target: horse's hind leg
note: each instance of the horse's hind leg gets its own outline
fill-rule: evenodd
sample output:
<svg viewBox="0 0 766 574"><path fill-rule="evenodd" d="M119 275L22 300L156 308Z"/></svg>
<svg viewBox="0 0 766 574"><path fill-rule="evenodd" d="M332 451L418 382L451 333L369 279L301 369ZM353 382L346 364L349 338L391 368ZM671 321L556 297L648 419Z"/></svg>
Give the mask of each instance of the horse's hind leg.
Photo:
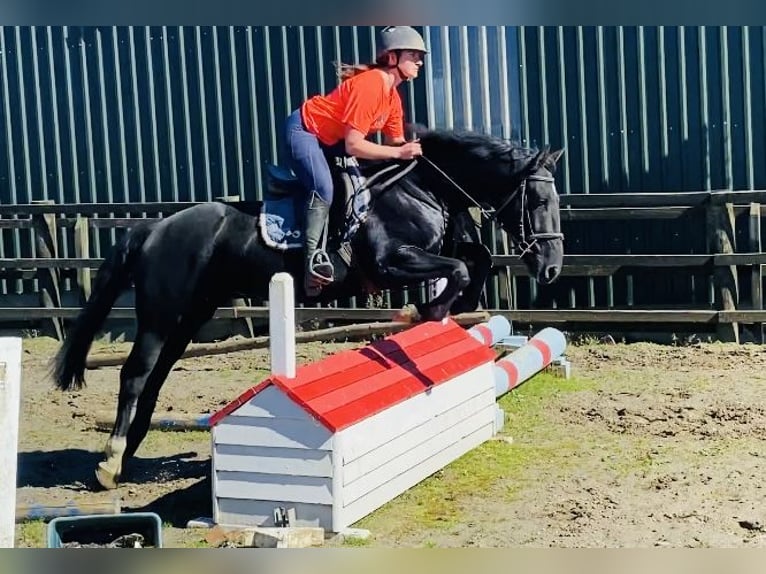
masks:
<svg viewBox="0 0 766 574"><path fill-rule="evenodd" d="M172 334L161 337L152 332L139 331L133 350L121 373L121 383L117 418L113 432L108 441L105 452L107 460L99 464L96 474L100 484L108 489L116 488L125 461L134 455L147 433L160 390L166 379L174 363L178 360L191 339L203 323L212 316L215 308L200 305L194 314L183 319L173 330Z"/></svg>
<svg viewBox="0 0 766 574"><path fill-rule="evenodd" d="M127 360L120 371L120 386L116 421L111 434L107 441L105 452L106 460L100 463L96 471L96 476L99 482L104 488L111 489L116 488L122 469L122 462L126 449L128 432L135 414L139 397L144 389L147 379L154 368L165 341L164 337L160 335L155 331L139 328L135 341Z"/></svg>
<svg viewBox="0 0 766 574"><path fill-rule="evenodd" d="M215 307L207 308L200 304L192 315L185 317L174 331L167 339L153 370L139 398L134 418L128 431L126 449L124 455L124 461L133 456L144 439L150 427L151 418L156 406L160 391L174 364L181 356L191 340L204 323L214 315Z"/></svg>

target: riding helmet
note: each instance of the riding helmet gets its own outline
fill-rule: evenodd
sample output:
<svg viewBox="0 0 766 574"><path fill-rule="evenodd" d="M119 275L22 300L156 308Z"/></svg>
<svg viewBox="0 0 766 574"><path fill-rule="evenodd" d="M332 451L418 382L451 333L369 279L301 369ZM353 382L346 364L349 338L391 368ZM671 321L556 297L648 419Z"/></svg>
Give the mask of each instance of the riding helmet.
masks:
<svg viewBox="0 0 766 574"><path fill-rule="evenodd" d="M378 49L378 58L384 56L387 52L397 50L408 50L419 51L424 53L428 52L423 38L417 30L409 26L388 26L381 31Z"/></svg>

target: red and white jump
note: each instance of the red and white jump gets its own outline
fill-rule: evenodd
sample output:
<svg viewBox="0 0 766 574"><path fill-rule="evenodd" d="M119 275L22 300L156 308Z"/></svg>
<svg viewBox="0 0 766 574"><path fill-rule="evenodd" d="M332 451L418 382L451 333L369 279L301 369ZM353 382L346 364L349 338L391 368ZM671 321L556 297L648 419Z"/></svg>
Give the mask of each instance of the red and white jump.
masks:
<svg viewBox="0 0 766 574"><path fill-rule="evenodd" d="M509 332L507 321L499 318L467 330L451 320L423 323L363 347L340 352L306 365L295 368L292 277L277 274L272 281L270 295L272 376L248 389L210 417L212 447L213 521L219 524L264 527L274 526L275 509L294 509L295 526L318 526L337 533L495 435L498 421L492 372L497 353L489 346Z"/></svg>
<svg viewBox="0 0 766 574"><path fill-rule="evenodd" d="M491 348L510 334L510 321L499 315L467 330L451 320L423 323L360 348L336 353L321 360L296 368L293 280L288 274L277 274L270 284L271 377L244 391L210 418L212 447L213 521L218 524L262 527L275 526L275 511L286 508L294 511L290 526L318 526L337 533L493 436L502 426L504 416L497 403L497 372L508 373L514 368L520 374L513 379L517 385L564 350L559 342L537 363L522 349L496 364L497 352ZM535 338L528 345L536 351L551 347L545 331L541 342Z"/></svg>

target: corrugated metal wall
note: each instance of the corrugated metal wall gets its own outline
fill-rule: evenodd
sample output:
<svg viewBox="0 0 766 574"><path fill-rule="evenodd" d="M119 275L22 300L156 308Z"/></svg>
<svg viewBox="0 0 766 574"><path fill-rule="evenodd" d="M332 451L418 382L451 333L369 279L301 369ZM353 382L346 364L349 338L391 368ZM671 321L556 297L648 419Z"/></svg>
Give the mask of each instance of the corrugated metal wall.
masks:
<svg viewBox="0 0 766 574"><path fill-rule="evenodd" d="M762 27L554 27L519 29L521 102L527 102L527 109L522 109L520 132L530 143L566 144L567 152L561 165L560 190L564 193L604 193L766 188L766 165L758 160L766 151L766 36ZM713 300L707 273L687 270L642 271L634 276L624 270L610 278L565 278L552 287L540 290L538 304L566 307L709 306ZM578 222L565 225L567 253L706 253L704 219L692 215L671 221Z"/></svg>
<svg viewBox="0 0 766 574"><path fill-rule="evenodd" d="M8 204L50 199L59 203L207 200L226 194L258 199L265 162L279 160L282 119L308 95L330 90L336 83L332 61L363 62L373 59L376 29L369 27L290 27L0 27L0 202ZM423 32L430 50L423 76L403 89L409 120L437 126L470 128L516 139L527 145L567 146L559 183L560 193L766 188L766 164L755 160L766 153L766 36L762 27L424 27ZM705 247L668 224L647 234L645 222L567 229L569 252L650 252L660 246L684 252ZM599 291L565 281L555 288L554 299L566 292L567 306L577 303L574 290ZM3 238L4 256L23 256L25 242ZM587 296L589 305L606 304L596 294Z"/></svg>
<svg viewBox="0 0 766 574"><path fill-rule="evenodd" d="M763 27L566 27L520 29L521 101L526 101L531 109L521 117L521 133L533 142L566 142L570 151L565 165L563 190L571 193L762 188L766 185L766 165L754 159L764 155L766 144L764 52L766 48Z"/></svg>

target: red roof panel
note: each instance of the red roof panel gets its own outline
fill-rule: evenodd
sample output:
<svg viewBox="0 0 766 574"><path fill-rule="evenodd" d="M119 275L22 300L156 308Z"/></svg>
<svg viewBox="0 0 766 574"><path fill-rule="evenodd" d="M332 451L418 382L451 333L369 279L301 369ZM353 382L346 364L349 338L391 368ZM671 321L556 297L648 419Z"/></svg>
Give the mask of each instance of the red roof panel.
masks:
<svg viewBox="0 0 766 574"><path fill-rule="evenodd" d="M454 321L427 322L361 348L342 352L299 368L294 379L275 376L249 389L209 419L212 426L247 402L267 385L274 384L333 432L345 428L481 365L494 360L496 354L490 348L481 344Z"/></svg>

